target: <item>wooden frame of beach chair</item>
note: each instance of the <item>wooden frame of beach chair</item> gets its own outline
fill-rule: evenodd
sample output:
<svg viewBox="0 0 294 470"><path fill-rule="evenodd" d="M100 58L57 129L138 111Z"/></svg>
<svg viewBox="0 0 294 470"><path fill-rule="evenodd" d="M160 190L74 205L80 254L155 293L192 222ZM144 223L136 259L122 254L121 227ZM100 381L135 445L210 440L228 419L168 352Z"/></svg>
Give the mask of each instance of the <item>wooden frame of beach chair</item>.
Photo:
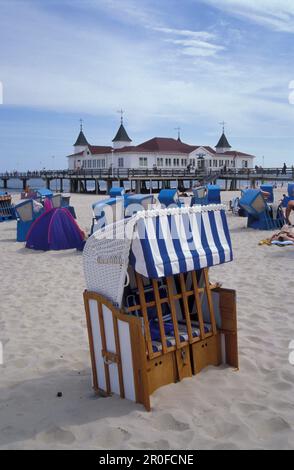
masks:
<svg viewBox="0 0 294 470"><path fill-rule="evenodd" d="M109 395L113 392L118 394L123 398L131 398L138 403L142 403L150 411L150 395L159 387L179 381L198 373L208 365L218 366L224 362L238 369L236 301L235 291L224 289L209 283L208 268L203 269L204 287L199 287L196 272L166 277L167 297L161 298L159 291L159 281L152 278L151 283L155 300L147 302L145 294L144 278L139 274L134 274L139 295L138 305L122 309L117 308L104 297L96 293L85 291L84 297L92 365L94 390ZM148 316L148 308L155 308L157 316L161 340L161 350L154 351ZM170 310L174 333L173 344L168 346L162 310L164 304L168 304ZM222 324L220 329L217 328L213 303L211 295L212 290L218 294ZM210 324L209 332L205 329L201 300L203 294L207 295ZM197 309L197 319L189 306L189 299L196 303ZM181 339L179 329L185 325L185 340ZM192 335L196 320L200 335ZM188 288L186 277L191 274L192 286ZM179 304L183 320L178 319ZM113 335L110 334L110 324L113 328ZM127 384L129 393L124 390ZM126 347L128 340L130 348ZM133 316L139 312L140 316Z"/></svg>

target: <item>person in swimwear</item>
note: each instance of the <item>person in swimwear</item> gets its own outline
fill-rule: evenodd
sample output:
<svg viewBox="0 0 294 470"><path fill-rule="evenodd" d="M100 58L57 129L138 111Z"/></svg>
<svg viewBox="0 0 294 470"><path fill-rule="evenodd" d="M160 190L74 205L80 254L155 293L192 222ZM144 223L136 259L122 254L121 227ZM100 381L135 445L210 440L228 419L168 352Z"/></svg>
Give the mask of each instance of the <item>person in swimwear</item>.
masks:
<svg viewBox="0 0 294 470"><path fill-rule="evenodd" d="M271 237L270 242L275 241L279 241L281 242L286 241L290 241L294 242L294 232L292 228L287 225L284 225L280 231L276 233Z"/></svg>

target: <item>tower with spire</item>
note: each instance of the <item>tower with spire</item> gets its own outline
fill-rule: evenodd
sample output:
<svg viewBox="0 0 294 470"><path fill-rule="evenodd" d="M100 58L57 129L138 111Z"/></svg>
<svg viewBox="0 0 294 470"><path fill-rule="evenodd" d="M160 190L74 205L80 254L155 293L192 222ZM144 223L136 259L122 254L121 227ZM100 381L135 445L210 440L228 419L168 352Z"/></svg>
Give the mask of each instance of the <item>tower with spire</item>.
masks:
<svg viewBox="0 0 294 470"><path fill-rule="evenodd" d="M178 136L177 141L181 143L182 142L181 139L181 127L176 127L175 130L177 130L178 134Z"/></svg>
<svg viewBox="0 0 294 470"><path fill-rule="evenodd" d="M121 111L117 111L121 114L121 121L120 126L113 140L112 139L113 144L113 148L116 149L122 148L128 146L130 146L132 141L129 137L127 133L123 124L123 110L119 110Z"/></svg>
<svg viewBox="0 0 294 470"><path fill-rule="evenodd" d="M80 131L76 141L73 146L74 146L74 153L80 153L80 152L85 150L89 144L84 134L83 129L83 121L84 120L80 119Z"/></svg>
<svg viewBox="0 0 294 470"><path fill-rule="evenodd" d="M225 132L225 122L220 123L222 126L222 134L215 148L216 148L216 153L222 154L228 151L232 148L229 143L226 137Z"/></svg>

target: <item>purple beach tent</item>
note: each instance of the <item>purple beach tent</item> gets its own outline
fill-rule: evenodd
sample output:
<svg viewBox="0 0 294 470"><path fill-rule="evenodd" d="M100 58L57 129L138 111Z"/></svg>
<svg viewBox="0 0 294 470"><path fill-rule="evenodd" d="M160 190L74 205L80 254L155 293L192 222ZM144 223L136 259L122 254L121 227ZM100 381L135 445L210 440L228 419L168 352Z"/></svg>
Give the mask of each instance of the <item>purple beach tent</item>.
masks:
<svg viewBox="0 0 294 470"><path fill-rule="evenodd" d="M85 242L84 240L85 236L83 231L81 230L69 211L65 208L53 208L46 211L37 219L33 223L28 233L26 241L26 247L32 249L45 251L52 250L60 250L75 249L82 250Z"/></svg>

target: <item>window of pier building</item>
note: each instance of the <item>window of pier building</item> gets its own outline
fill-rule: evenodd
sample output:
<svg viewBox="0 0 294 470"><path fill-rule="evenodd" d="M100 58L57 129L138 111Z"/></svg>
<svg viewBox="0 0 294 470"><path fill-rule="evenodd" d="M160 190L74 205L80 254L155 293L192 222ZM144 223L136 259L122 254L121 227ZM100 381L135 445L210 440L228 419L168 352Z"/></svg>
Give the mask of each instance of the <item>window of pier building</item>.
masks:
<svg viewBox="0 0 294 470"><path fill-rule="evenodd" d="M124 159L123 157L119 157L118 160L118 166L119 168L123 168L124 166Z"/></svg>
<svg viewBox="0 0 294 470"><path fill-rule="evenodd" d="M148 165L147 157L139 157L139 166L142 167L147 167Z"/></svg>
<svg viewBox="0 0 294 470"><path fill-rule="evenodd" d="M158 157L157 160L157 166L162 167L163 167L164 164L163 159L164 158Z"/></svg>

